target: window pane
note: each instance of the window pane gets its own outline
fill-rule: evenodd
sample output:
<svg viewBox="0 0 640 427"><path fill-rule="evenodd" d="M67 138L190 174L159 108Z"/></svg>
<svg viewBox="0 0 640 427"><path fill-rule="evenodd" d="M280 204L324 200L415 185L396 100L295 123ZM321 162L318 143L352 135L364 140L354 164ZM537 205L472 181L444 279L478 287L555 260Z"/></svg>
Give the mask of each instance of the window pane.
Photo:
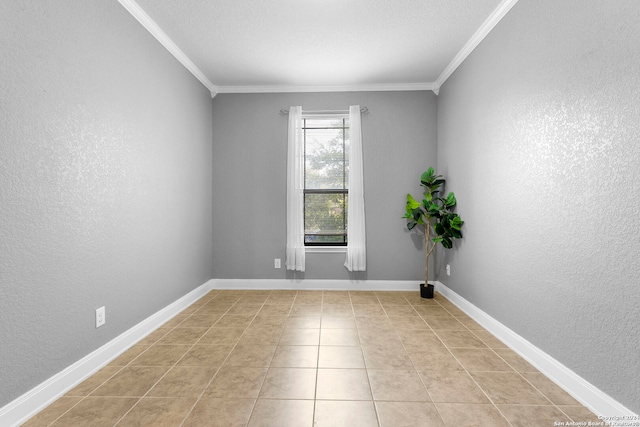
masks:
<svg viewBox="0 0 640 427"><path fill-rule="evenodd" d="M323 245L332 246L330 245L339 246L346 246L346 235L335 236L325 235L305 235L305 239L304 243L309 246L317 245L319 246Z"/></svg>
<svg viewBox="0 0 640 427"><path fill-rule="evenodd" d="M309 119L305 119L305 127L308 128L341 128L343 125L343 119L338 117L339 118L325 118ZM348 120L344 120L347 124L348 127Z"/></svg>
<svg viewBox="0 0 640 427"><path fill-rule="evenodd" d="M345 133L344 122L340 119L314 120L308 118L305 122L305 189L348 189L348 159L346 155L345 147L347 134Z"/></svg>
<svg viewBox="0 0 640 427"><path fill-rule="evenodd" d="M305 198L305 243L346 243L347 217L346 213L347 205L347 194L343 193L319 193L306 193Z"/></svg>

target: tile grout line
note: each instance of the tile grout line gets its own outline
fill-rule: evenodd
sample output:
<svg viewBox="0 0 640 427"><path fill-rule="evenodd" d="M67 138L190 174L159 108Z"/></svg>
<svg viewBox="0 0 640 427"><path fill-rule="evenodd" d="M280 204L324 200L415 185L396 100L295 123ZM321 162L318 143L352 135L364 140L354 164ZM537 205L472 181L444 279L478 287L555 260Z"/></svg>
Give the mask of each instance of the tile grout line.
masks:
<svg viewBox="0 0 640 427"><path fill-rule="evenodd" d="M116 427L148 394L179 362L196 344L200 339L205 334L211 329L213 325L189 347L181 357L176 360L173 365L169 366L165 373L144 393L129 410L118 419L114 425ZM191 313L189 313L186 319L174 326L160 338L154 342L151 346L137 356L121 369L123 369L128 366L140 357L153 346L158 345L159 342L171 332L179 328L182 323L199 311L202 307L200 306ZM208 299L206 303L201 305L205 305L214 299L217 294ZM179 313L180 314L189 309L194 306L193 304ZM194 304L199 302L209 294L207 294L194 303ZM170 397L173 399L177 397ZM198 399L196 399L197 404Z"/></svg>
<svg viewBox="0 0 640 427"><path fill-rule="evenodd" d="M121 417L115 422L114 427L124 419L138 404L142 399L146 397L151 390L164 378L165 378L169 371L175 367L184 357L200 340L220 319L217 319L216 322L207 329L185 352L174 364L169 366L165 373L147 390L143 396L139 398L137 402ZM182 323L194 315L205 305L215 299L219 292L212 297L208 299L206 303L203 304L191 313L188 314L187 318L173 327L166 333L162 337L157 340L144 351L137 356L124 366L123 366L121 370L125 368L145 353L151 347L156 345L171 332L179 328ZM196 401L188 413L190 413L199 400L197 397ZM220 316L221 319L235 303ZM218 368L212 379L217 373L220 368ZM197 303L202 300L202 298L195 302ZM193 305L185 309L186 310L190 309ZM173 344L177 346L182 344ZM176 398L175 396L170 398ZM178 314L184 313L182 312Z"/></svg>
<svg viewBox="0 0 640 427"><path fill-rule="evenodd" d="M272 362L273 356L270 362L264 377L262 380L261 384L256 396L255 401L250 412L245 425L248 426L252 418L259 399L260 398L260 394L264 385L264 383L269 372L270 367ZM246 331L252 324L246 327L242 334L234 346L234 350L237 346L237 343L240 342ZM278 342L279 344L284 328L284 326L283 326L275 346L277 351ZM267 297L264 302L261 306L261 310L266 303L269 297ZM259 310L254 317L251 323L255 320L255 316L256 317L260 310ZM207 386L203 392L210 386L211 382ZM229 354L225 360L226 361L233 350ZM274 292L270 292L269 296L273 293ZM288 314L287 319L289 318L290 314ZM290 309L289 313L292 311ZM221 368L224 363L221 365ZM285 321L284 323L286 323L286 319ZM296 293L297 296L297 290ZM295 296L294 299L295 301ZM292 305L293 307L293 302ZM213 382L213 377L212 380Z"/></svg>
<svg viewBox="0 0 640 427"><path fill-rule="evenodd" d="M431 401L430 403L432 404L438 416L444 425L446 426L446 423L430 392L418 370L413 360L407 351L404 343L398 334L396 329L394 328L396 335L400 341L404 350L409 358L419 379ZM424 318L420 313L416 311L414 306L405 296L405 299L410 305L414 311L420 317L427 327L434 335L443 345L448 350L445 344L435 332ZM437 301L435 302L440 305Z"/></svg>
<svg viewBox="0 0 640 427"><path fill-rule="evenodd" d="M374 412L376 417L376 422L378 423L378 427L380 426L380 421L376 405L372 387L371 386L371 381L369 375L369 370L367 366L366 359L364 355L364 351L362 351L362 342L360 339L360 329L356 320L356 315L352 300L349 294L349 299L351 308L353 315L356 329L356 333L358 338L359 347L362 354L365 373L367 380L368 385L371 396L371 401L374 408Z"/></svg>
<svg viewBox="0 0 640 427"><path fill-rule="evenodd" d="M534 385L519 371L505 360L502 356L481 337L472 330L463 324L465 328L486 345L489 350L501 360L530 385L548 401L552 405L542 405L543 406L551 406L558 407L551 400ZM513 425L505 415L497 404L493 400L484 389L476 380L471 373L460 361L450 349L449 351L452 355L463 368L468 377L471 379L487 398L504 419L506 420L509 425L513 427ZM540 405L530 404L527 405L518 403L516 404L510 404L516 406L540 406ZM511 372L509 371L481 371L484 372ZM446 310L446 307L442 307ZM451 313L453 317L456 317Z"/></svg>
<svg viewBox="0 0 640 427"><path fill-rule="evenodd" d="M498 412L506 422L509 426L514 427L513 425L498 407L488 394L477 382L475 378L471 374L467 368L466 368L445 343L441 340L449 352L458 363L464 370L465 373L485 396L491 404ZM485 345L490 348L488 344L486 343L465 325L463 325L471 334L477 338ZM440 304L449 314L451 314L445 307Z"/></svg>
<svg viewBox="0 0 640 427"><path fill-rule="evenodd" d="M537 387L517 369L513 366L499 354L499 353L472 330L470 330L473 334L481 340L493 353L516 373L521 378L548 401L550 405L526 404L505 404L505 405L528 406L552 406L556 408L568 418L573 421L575 421L569 416L554 402L544 393ZM489 398L490 400L507 421L508 421L507 417L503 413L498 406ZM481 387L473 377L469 372L469 375L481 390L489 397L482 387ZM502 371L495 371L498 372L504 372ZM503 371L506 372L511 372L509 371Z"/></svg>
<svg viewBox="0 0 640 427"><path fill-rule="evenodd" d="M235 347L235 344L220 365L201 393L195 400L194 404L189 409L178 426L182 426L191 414L193 410L201 400L202 396L220 370L220 369L231 353ZM177 360L176 364L190 351L201 340L203 336L207 334L215 325L231 308L235 306L240 299L239 297L238 300L231 305L207 330L203 335L199 337L185 354ZM189 316L190 317L196 314L203 307L201 307ZM215 301L215 297L220 294L219 293L212 298L207 302Z"/></svg>
<svg viewBox="0 0 640 427"><path fill-rule="evenodd" d="M79 396L80 400L73 405L48 424L46 426L50 426L55 423L61 418L82 402L94 392L103 385L127 367L130 363L134 361L148 350L152 346L158 341L168 334L172 330L177 326L174 326L161 337L152 344L148 346L148 348L143 351L126 364L121 366L110 376L98 385L89 393L83 396ZM112 361L107 364L101 368L93 374L84 380L83 382L95 375L101 370L110 365L114 361L135 346L140 344L137 342L119 355ZM147 335L143 340L156 331L161 328L164 324L159 327ZM197 303L203 299L207 295L203 295L203 296L193 303L192 305ZM132 408L136 406L138 402L137 402L126 412L128 413ZM68 391L66 394L60 397L77 397L75 396L67 396ZM116 424L120 422L121 418L116 421ZM83 383L79 383L76 387L81 384ZM178 315L182 314L181 311ZM172 319L168 320L171 321Z"/></svg>
<svg viewBox="0 0 640 427"><path fill-rule="evenodd" d="M321 343L322 329L323 319L324 297L324 291L322 291L322 297L320 307L320 326L318 336L317 346L318 348L316 358L316 371L314 393L312 417L311 421L314 426L315 424L317 405L318 378L319 376L319 362Z"/></svg>
<svg viewBox="0 0 640 427"><path fill-rule="evenodd" d="M381 426L381 422L377 404L375 399L371 385L371 380L369 374L369 370L366 364L366 360L364 357L364 353L362 350L362 341L360 341L360 330L358 326L357 322L355 322L355 310L354 313L354 321L356 324L356 328L360 345L360 348L363 354L363 360L365 364L366 373L372 398L372 402L377 422L378 422L378 426ZM389 317L387 313L379 299L376 294L376 298L387 318ZM403 347L404 350L404 344Z"/></svg>
<svg viewBox="0 0 640 427"><path fill-rule="evenodd" d="M516 373L527 383L540 394L550 403L549 405L527 404L506 404L504 405L525 406L552 406L556 408L568 418L573 421L576 421L564 412L560 406L551 400L547 394L543 392L537 387L527 378L523 374L520 370L517 369L497 352L488 342L476 333L478 330L487 331L483 329L474 330L463 324L470 332L484 343L488 348L494 354ZM478 384L469 371L465 369L469 376L480 389L485 394L500 413L509 423L511 425L510 421L506 417L495 402L491 399L482 387ZM496 337L489 333L491 337L497 339ZM457 316L450 312L454 318ZM505 349L509 349L509 347L504 347ZM503 372L504 371L495 371L496 372ZM461 365L460 361L456 358ZM442 307L446 310L446 307Z"/></svg>

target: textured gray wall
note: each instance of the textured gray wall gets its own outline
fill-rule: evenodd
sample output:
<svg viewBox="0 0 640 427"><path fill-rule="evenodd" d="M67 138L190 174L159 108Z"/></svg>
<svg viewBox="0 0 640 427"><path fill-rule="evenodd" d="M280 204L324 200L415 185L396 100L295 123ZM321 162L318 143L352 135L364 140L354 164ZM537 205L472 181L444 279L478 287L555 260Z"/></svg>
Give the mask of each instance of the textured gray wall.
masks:
<svg viewBox="0 0 640 427"><path fill-rule="evenodd" d="M417 249L411 236L405 230L403 216L406 192L419 193L419 176L428 166L436 164L436 96L430 91L403 92L257 94L219 94L214 99L213 153L214 196L213 227L214 245L213 268L215 279L280 279L295 276L283 269L274 269L273 258L285 259L286 225L286 184L287 116L280 116L278 110L299 104L306 110L329 109L345 109L354 104L368 107L370 112L362 117L367 243L367 272L350 275L344 266L345 254L307 254L306 272L295 277L308 279L420 280L424 273L422 246Z"/></svg>
<svg viewBox="0 0 640 427"><path fill-rule="evenodd" d="M0 1L0 288L0 407L12 400L211 278L212 243L211 238L211 100L209 92L115 1ZM107 324L95 330L94 309L105 305Z"/></svg>
<svg viewBox="0 0 640 427"><path fill-rule="evenodd" d="M634 0L562 1L520 1L444 85L438 100L438 163L458 197L460 214L465 221L465 238L445 259L452 264L452 277L440 273L439 280L635 412L640 412L640 334L638 330L640 315L640 141L640 25L640 3Z"/></svg>

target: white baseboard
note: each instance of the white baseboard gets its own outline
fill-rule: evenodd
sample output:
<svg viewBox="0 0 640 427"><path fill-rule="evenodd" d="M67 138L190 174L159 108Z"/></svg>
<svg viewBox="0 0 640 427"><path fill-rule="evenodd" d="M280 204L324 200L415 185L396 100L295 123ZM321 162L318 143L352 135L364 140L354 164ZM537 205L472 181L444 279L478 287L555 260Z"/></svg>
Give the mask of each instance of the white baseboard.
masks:
<svg viewBox="0 0 640 427"><path fill-rule="evenodd" d="M436 290L441 294L527 361L597 415L609 417L614 416L637 420L639 416L588 382L568 368L492 317L450 289L440 282L436 282Z"/></svg>
<svg viewBox="0 0 640 427"><path fill-rule="evenodd" d="M91 353L37 386L0 409L0 426L17 426L23 423L97 371L135 344L206 294L212 289L212 281L210 280L191 292L136 325Z"/></svg>
<svg viewBox="0 0 640 427"><path fill-rule="evenodd" d="M282 290L339 290L392 291L419 291L419 280L406 281L390 280L328 280L306 279L301 280L295 279L269 279L265 280L255 279L243 280L245 279L213 279L213 289L219 289L236 290L249 289Z"/></svg>

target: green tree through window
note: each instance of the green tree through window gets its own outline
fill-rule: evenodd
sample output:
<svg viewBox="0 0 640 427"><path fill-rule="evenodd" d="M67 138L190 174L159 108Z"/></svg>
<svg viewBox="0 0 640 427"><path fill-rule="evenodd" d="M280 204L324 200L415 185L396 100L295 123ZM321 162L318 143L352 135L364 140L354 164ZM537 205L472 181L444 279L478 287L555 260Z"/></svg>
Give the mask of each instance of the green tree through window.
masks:
<svg viewBox="0 0 640 427"><path fill-rule="evenodd" d="M305 184L304 197L305 245L330 245L334 246L347 244L347 230L349 146L349 136L348 119L333 117L329 118L303 118L303 126L305 150Z"/></svg>

